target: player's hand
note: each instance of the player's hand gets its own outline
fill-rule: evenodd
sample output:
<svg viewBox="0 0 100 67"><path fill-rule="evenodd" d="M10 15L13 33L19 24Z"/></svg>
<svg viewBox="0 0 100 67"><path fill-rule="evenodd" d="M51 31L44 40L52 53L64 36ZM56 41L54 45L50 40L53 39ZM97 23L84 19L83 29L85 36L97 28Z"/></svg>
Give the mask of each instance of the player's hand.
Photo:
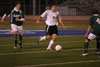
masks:
<svg viewBox="0 0 100 67"><path fill-rule="evenodd" d="M63 26L63 30L66 30L66 28L67 27Z"/></svg>
<svg viewBox="0 0 100 67"><path fill-rule="evenodd" d="M87 38L88 34L85 34L84 37Z"/></svg>
<svg viewBox="0 0 100 67"><path fill-rule="evenodd" d="M40 20L37 20L36 23L39 24L40 22Z"/></svg>
<svg viewBox="0 0 100 67"><path fill-rule="evenodd" d="M1 19L1 22L4 22L4 19Z"/></svg>
<svg viewBox="0 0 100 67"><path fill-rule="evenodd" d="M16 21L20 21L20 19L18 18L16 18Z"/></svg>

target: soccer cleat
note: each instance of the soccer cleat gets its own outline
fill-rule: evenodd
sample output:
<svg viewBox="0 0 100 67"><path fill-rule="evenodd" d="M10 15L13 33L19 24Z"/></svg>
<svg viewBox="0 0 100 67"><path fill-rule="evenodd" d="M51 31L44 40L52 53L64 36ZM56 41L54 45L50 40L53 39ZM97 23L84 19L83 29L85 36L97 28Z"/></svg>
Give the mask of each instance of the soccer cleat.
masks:
<svg viewBox="0 0 100 67"><path fill-rule="evenodd" d="M17 45L15 45L14 47L16 50L17 46Z"/></svg>
<svg viewBox="0 0 100 67"><path fill-rule="evenodd" d="M19 48L22 49L22 46L20 44Z"/></svg>
<svg viewBox="0 0 100 67"><path fill-rule="evenodd" d="M81 56L88 56L88 53L83 53L85 54L81 54Z"/></svg>
<svg viewBox="0 0 100 67"><path fill-rule="evenodd" d="M19 48L22 49L22 43L19 43Z"/></svg>
<svg viewBox="0 0 100 67"><path fill-rule="evenodd" d="M100 52L96 52L95 55L100 55Z"/></svg>
<svg viewBox="0 0 100 67"><path fill-rule="evenodd" d="M51 48L47 48L47 51L52 51L52 49Z"/></svg>

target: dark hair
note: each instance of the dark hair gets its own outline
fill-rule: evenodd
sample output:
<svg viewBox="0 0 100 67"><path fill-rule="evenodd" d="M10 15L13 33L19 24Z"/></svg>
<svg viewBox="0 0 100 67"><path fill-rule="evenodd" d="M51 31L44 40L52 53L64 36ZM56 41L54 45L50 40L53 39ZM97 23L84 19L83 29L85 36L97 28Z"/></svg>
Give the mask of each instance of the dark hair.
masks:
<svg viewBox="0 0 100 67"><path fill-rule="evenodd" d="M15 4L16 7L17 4L21 4L20 0L19 2L18 0Z"/></svg>
<svg viewBox="0 0 100 67"><path fill-rule="evenodd" d="M49 6L51 10L51 7L55 5L56 7L56 4L52 4Z"/></svg>
<svg viewBox="0 0 100 67"><path fill-rule="evenodd" d="M94 8L92 8L91 11L92 14L99 14L99 13L98 9Z"/></svg>

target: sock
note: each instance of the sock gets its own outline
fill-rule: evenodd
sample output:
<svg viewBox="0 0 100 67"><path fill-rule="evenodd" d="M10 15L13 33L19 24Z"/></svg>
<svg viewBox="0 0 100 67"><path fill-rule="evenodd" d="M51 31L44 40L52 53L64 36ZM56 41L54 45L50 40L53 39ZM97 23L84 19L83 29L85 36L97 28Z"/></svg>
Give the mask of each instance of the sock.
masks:
<svg viewBox="0 0 100 67"><path fill-rule="evenodd" d="M84 53L88 53L88 47L89 43L84 43Z"/></svg>
<svg viewBox="0 0 100 67"><path fill-rule="evenodd" d="M19 42L19 45L22 46L22 42Z"/></svg>
<svg viewBox="0 0 100 67"><path fill-rule="evenodd" d="M96 52L99 52L100 46L100 40L98 38L97 40L97 44L96 42L97 48Z"/></svg>
<svg viewBox="0 0 100 67"><path fill-rule="evenodd" d="M14 39L15 46L17 46L17 39Z"/></svg>
<svg viewBox="0 0 100 67"><path fill-rule="evenodd" d="M40 41L46 40L46 36L40 37L40 38L39 42Z"/></svg>
<svg viewBox="0 0 100 67"><path fill-rule="evenodd" d="M52 46L54 42L52 39L49 44L47 49L51 49Z"/></svg>
<svg viewBox="0 0 100 67"><path fill-rule="evenodd" d="M21 47L22 43L22 35L19 35L19 44Z"/></svg>
<svg viewBox="0 0 100 67"><path fill-rule="evenodd" d="M17 34L14 34L14 41L16 47L17 45Z"/></svg>

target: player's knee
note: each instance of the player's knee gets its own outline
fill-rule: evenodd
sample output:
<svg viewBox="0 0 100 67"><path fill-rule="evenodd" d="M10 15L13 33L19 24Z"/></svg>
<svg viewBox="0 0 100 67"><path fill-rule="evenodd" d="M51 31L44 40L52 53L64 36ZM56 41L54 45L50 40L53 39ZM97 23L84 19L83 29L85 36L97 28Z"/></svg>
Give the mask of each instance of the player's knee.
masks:
<svg viewBox="0 0 100 67"><path fill-rule="evenodd" d="M87 39L85 39L85 42L88 43L90 41Z"/></svg>
<svg viewBox="0 0 100 67"><path fill-rule="evenodd" d="M45 39L49 40L51 38L48 37Z"/></svg>
<svg viewBox="0 0 100 67"><path fill-rule="evenodd" d="M55 41L56 39L56 37L52 37L52 40Z"/></svg>
<svg viewBox="0 0 100 67"><path fill-rule="evenodd" d="M15 36L17 33L17 31L14 31Z"/></svg>
<svg viewBox="0 0 100 67"><path fill-rule="evenodd" d="M19 33L19 35L23 36L23 33Z"/></svg>
<svg viewBox="0 0 100 67"><path fill-rule="evenodd" d="M52 40L55 41L57 37L57 35L55 33L52 37Z"/></svg>
<svg viewBox="0 0 100 67"><path fill-rule="evenodd" d="M46 37L47 40L51 38L50 37Z"/></svg>

